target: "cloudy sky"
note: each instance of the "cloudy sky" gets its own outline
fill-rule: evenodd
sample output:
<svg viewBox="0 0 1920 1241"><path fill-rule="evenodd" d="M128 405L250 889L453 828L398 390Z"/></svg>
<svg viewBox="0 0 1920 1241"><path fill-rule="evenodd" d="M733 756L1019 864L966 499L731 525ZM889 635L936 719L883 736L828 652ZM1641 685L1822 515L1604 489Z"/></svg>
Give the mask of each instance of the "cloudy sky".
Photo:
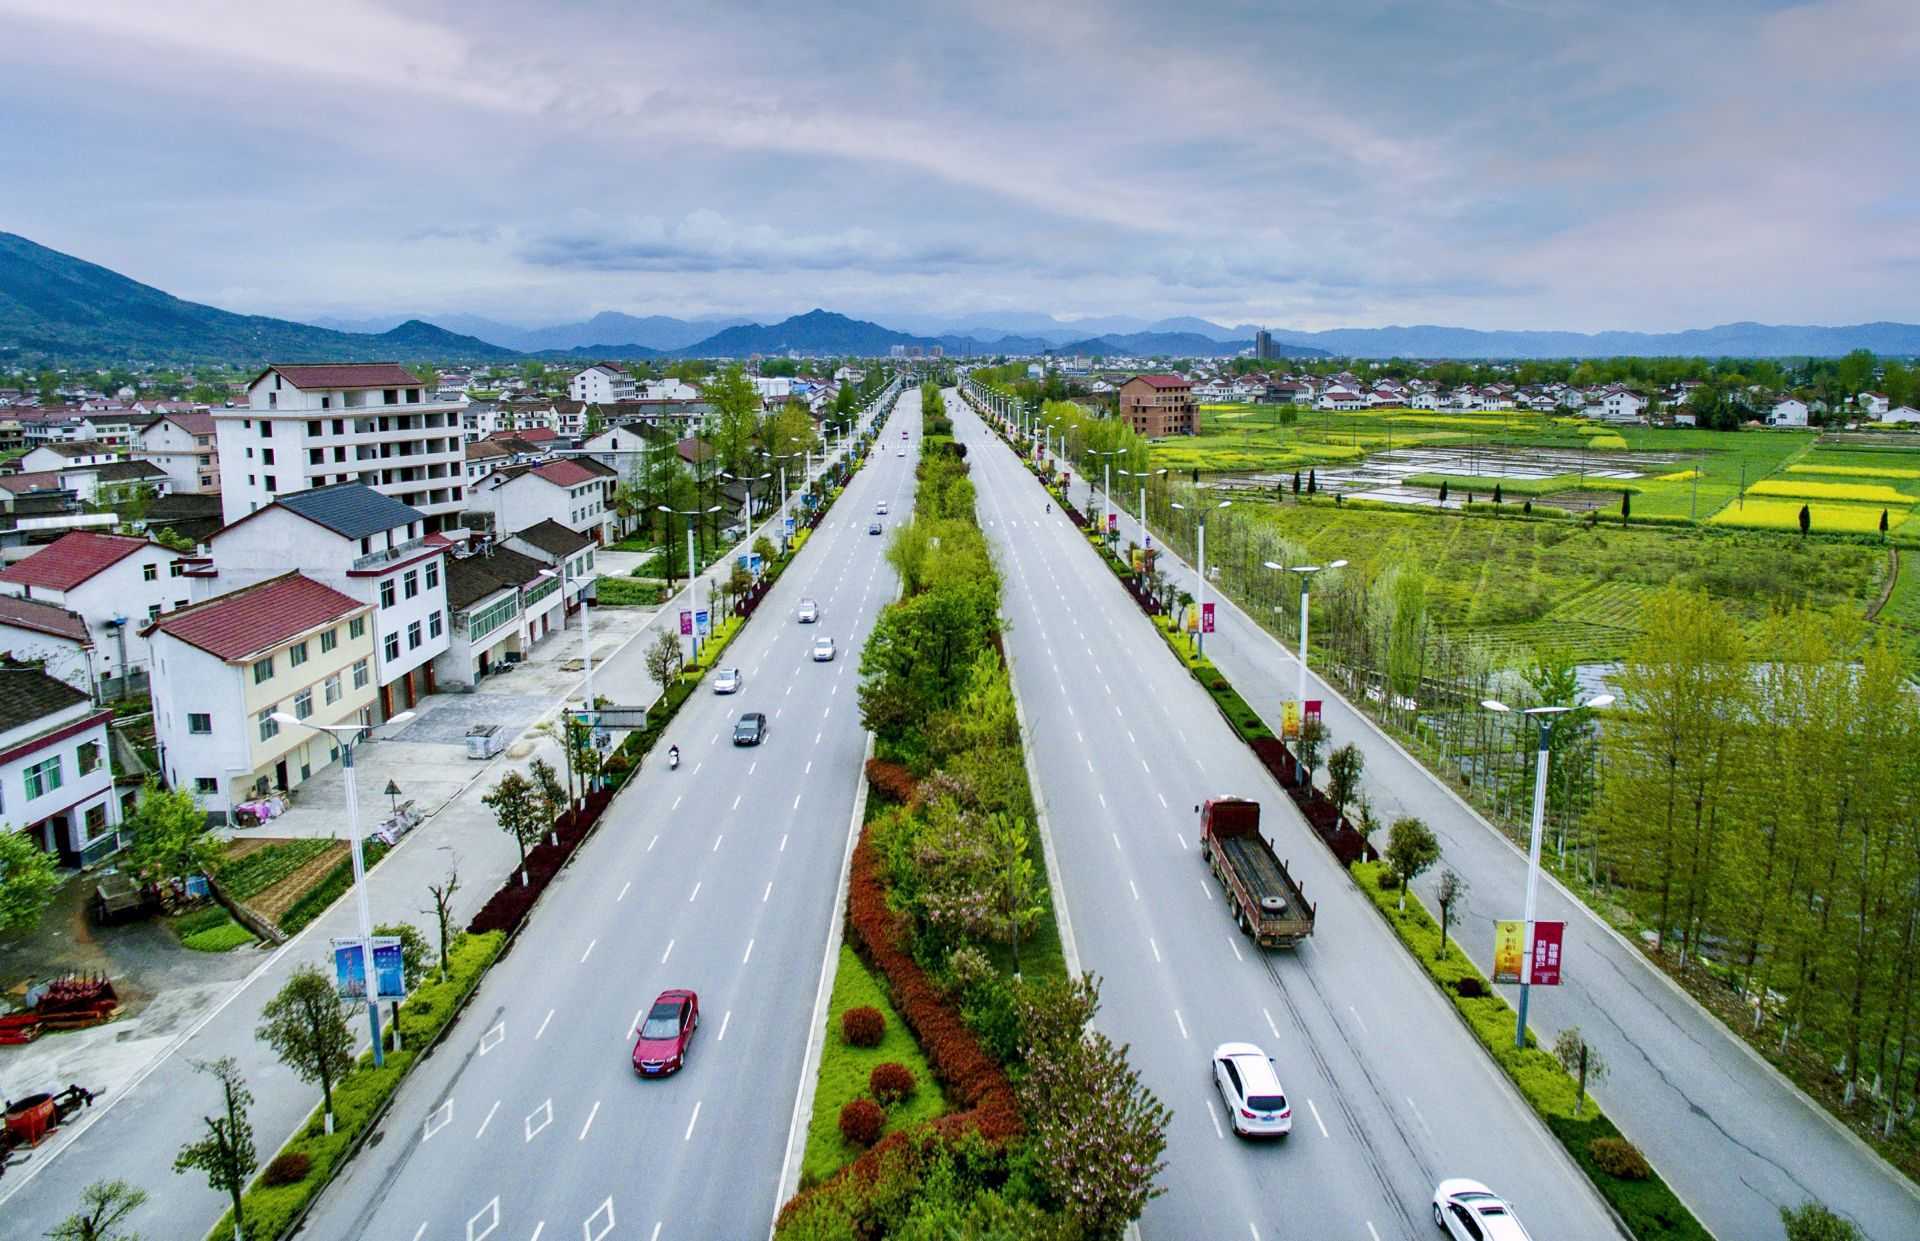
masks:
<svg viewBox="0 0 1920 1241"><path fill-rule="evenodd" d="M0 226L199 301L288 317L466 312L532 325L596 312L783 315L819 305L865 316L996 313L1179 315L1302 328L1433 322L1488 328L1671 329L1743 319L1814 324L1920 318L1920 5L1913 0L1417 0L1413 3L1006 0L930 5L862 0L788 3L444 0L0 0L0 69L6 80L0 163L11 170Z"/></svg>

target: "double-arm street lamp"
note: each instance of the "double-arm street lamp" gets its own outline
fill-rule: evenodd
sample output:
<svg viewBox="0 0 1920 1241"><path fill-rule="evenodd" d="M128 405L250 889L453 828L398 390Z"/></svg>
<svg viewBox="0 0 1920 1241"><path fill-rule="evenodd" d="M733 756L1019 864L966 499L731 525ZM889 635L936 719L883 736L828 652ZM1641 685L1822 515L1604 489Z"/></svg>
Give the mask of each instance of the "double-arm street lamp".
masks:
<svg viewBox="0 0 1920 1241"><path fill-rule="evenodd" d="M1576 710L1605 708L1615 700L1612 694L1601 694L1567 706L1546 705L1525 709L1521 713L1534 719L1538 727L1538 747L1524 912L1525 928L1515 1035L1515 1049L1524 1049L1534 946L1536 900L1552 729L1560 716ZM1486 699L1481 706L1504 715L1513 709L1496 700Z"/></svg>
<svg viewBox="0 0 1920 1241"><path fill-rule="evenodd" d="M368 899L357 793L355 750L368 731L368 727L359 723L326 725L315 724L283 711L275 711L269 717L279 725L299 727L330 735L339 744L344 772L348 830L361 943L362 963L375 1067L384 1067L384 1055L373 952L373 933ZM409 709L391 717L387 724L402 724L412 719L415 713Z"/></svg>
<svg viewBox="0 0 1920 1241"><path fill-rule="evenodd" d="M1126 449L1102 450L1094 450L1089 448L1086 455L1103 458L1103 507L1100 533L1103 539L1107 537L1107 531L1113 506L1110 498L1112 458L1130 451Z"/></svg>
<svg viewBox="0 0 1920 1241"><path fill-rule="evenodd" d="M1197 545L1195 606L1197 610L1195 631L1195 655L1202 655L1204 651L1205 536L1206 520L1211 511L1230 507L1232 502L1228 499L1209 506L1188 506L1176 501L1171 502L1172 508L1193 512L1198 526Z"/></svg>
<svg viewBox="0 0 1920 1241"><path fill-rule="evenodd" d="M787 548L786 523L786 514L788 499L786 461L802 459L805 454L797 453L767 454L769 460L781 463L779 467L779 475L781 490L780 519L778 529L780 537L780 547L783 555Z"/></svg>
<svg viewBox="0 0 1920 1241"><path fill-rule="evenodd" d="M695 559L695 549L694 526L695 520L704 514L710 514L720 512L723 506L716 504L706 509L680 510L664 504L657 506L658 511L671 515L680 515L687 518L687 553L688 557L687 574L689 582L699 574ZM694 657L697 662L698 642L697 631L693 636Z"/></svg>
<svg viewBox="0 0 1920 1241"><path fill-rule="evenodd" d="M1150 538L1147 527L1146 493L1149 479L1156 476L1165 476L1169 471L1165 468L1149 471L1129 471L1121 467L1118 471L1122 476L1138 479L1139 496L1138 523L1141 529L1143 544Z"/></svg>
<svg viewBox="0 0 1920 1241"><path fill-rule="evenodd" d="M1290 571L1301 575L1300 592L1300 618L1298 699L1301 705L1303 728L1307 688L1310 582L1313 574L1326 570L1336 570L1344 567L1349 563L1344 558L1320 565L1285 566L1272 561L1263 562L1268 569L1279 571Z"/></svg>

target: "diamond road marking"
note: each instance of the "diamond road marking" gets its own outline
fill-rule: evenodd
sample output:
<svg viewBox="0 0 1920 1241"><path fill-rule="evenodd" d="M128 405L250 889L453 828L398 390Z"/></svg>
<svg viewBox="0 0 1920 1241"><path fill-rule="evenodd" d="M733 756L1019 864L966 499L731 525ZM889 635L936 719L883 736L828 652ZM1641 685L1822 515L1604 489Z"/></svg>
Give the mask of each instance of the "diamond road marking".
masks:
<svg viewBox="0 0 1920 1241"><path fill-rule="evenodd" d="M615 1223L614 1210L610 1195L583 1223L583 1241L601 1241L612 1229ZM603 1214L606 1222L596 1231L594 1227L595 1221L600 1219Z"/></svg>
<svg viewBox="0 0 1920 1241"><path fill-rule="evenodd" d="M468 1241L480 1241L492 1233L499 1226L499 1199L497 1194L490 1202L468 1220L466 1231ZM484 1217L488 1217L485 1226L476 1232L476 1224Z"/></svg>
<svg viewBox="0 0 1920 1241"><path fill-rule="evenodd" d="M500 1022L485 1032L480 1040L479 1049L479 1054L484 1055L504 1040L504 1022Z"/></svg>
<svg viewBox="0 0 1920 1241"><path fill-rule="evenodd" d="M453 1100L449 1099L445 1103L432 1111L426 1119L423 1126L423 1141L431 1139L439 1130L452 1121Z"/></svg>
<svg viewBox="0 0 1920 1241"><path fill-rule="evenodd" d="M551 1098L549 1097L541 1106L528 1114L523 1120L524 1140L529 1142L553 1122L553 1118ZM533 1124L535 1117L542 1117L538 1125Z"/></svg>

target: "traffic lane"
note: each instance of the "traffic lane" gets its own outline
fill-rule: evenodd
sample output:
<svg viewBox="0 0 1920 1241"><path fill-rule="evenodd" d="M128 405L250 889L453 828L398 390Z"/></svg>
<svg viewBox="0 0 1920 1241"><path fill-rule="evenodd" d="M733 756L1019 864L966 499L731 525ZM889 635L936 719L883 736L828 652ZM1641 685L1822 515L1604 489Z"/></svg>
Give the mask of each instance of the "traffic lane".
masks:
<svg viewBox="0 0 1920 1241"><path fill-rule="evenodd" d="M1547 1044L1563 1029L1577 1026L1614 1069L1605 1082L1591 1091L1630 1133L1696 1214L1721 1233L1761 1233L1775 1226L1778 1209L1813 1197L1841 1201L1872 1238L1899 1238L1920 1228L1920 1202L1913 1187L1875 1155L1862 1149L1672 985L1550 877L1539 889L1541 919L1564 921L1567 959L1589 966L1568 971L1560 987L1535 989L1529 1015L1536 1038ZM1353 738L1367 755L1367 787L1389 814L1416 813L1434 829L1449 865L1473 885L1458 938L1474 960L1491 960L1495 921L1518 914L1526 864L1519 848L1455 801L1429 773L1388 741L1310 668L1309 685L1323 700L1323 714L1335 735ZM1275 640L1253 635L1242 642L1216 634L1216 663L1239 684L1296 685L1298 661ZM1223 598L1218 605L1224 630L1253 627L1242 608ZM1415 885L1430 898L1436 878L1429 875ZM1740 1117L1770 1117L1764 1126L1741 1125ZM1272 720L1272 704L1249 697ZM1702 1163L1702 1150L1717 1151L1715 1159Z"/></svg>
<svg viewBox="0 0 1920 1241"><path fill-rule="evenodd" d="M1341 1100L1376 1101L1375 1113L1383 1124L1356 1123L1355 1133L1397 1135L1402 1152L1388 1161L1399 1169L1397 1175L1425 1191L1430 1190L1439 1140L1429 1116L1453 1113L1453 1099L1434 1097L1435 1077L1422 1072L1413 1083L1396 1080L1367 1060L1356 1059L1339 1070L1329 1064L1328 1072L1358 1087L1341 1091ZM1262 801L1289 803L1244 748L1225 735L1226 725L1173 661L1162 661L1157 667L1176 676L1175 684L1158 686L1150 696L1167 711L1184 707L1189 720L1182 731L1203 730L1222 734L1218 739L1229 764L1238 768L1235 787L1268 787ZM1102 567L1076 553L1087 546L1083 538L1069 527L1039 530L1036 538L1051 545L1053 564L1062 565L1079 600L1094 599L1111 584L1120 604L1131 605ZM1295 873L1307 880L1310 895L1316 890L1338 892L1354 918L1384 939L1387 932L1361 898L1343 879L1331 858L1316 850L1294 860ZM1439 1077L1452 1080L1477 1071L1484 1072L1496 1106L1508 1113L1507 1121L1524 1132L1538 1125L1493 1070L1477 1047L1447 1044L1452 1062ZM1304 1017L1318 1015L1320 1028L1315 1045L1343 1049L1353 1044L1353 1026L1366 1024L1361 1006L1349 1003L1341 1013L1336 1003L1324 1000L1318 1005L1300 1005ZM1599 1206L1582 1180L1568 1167L1557 1180L1562 1193L1549 1193L1539 1211L1548 1216L1574 1220L1600 1215ZM1426 1005L1426 1018L1444 1022L1446 1005L1411 963L1398 959L1398 1004L1418 1013ZM1369 953L1353 954L1354 939L1342 938L1337 945L1359 960L1342 960L1318 950L1328 939L1322 934L1299 954L1305 959L1327 958L1322 968L1345 978L1367 968ZM1447 1157L1472 1161L1477 1167L1486 1161L1486 1146L1480 1143L1449 1140ZM1137 629L1136 637L1154 645L1161 641L1142 616L1127 616ZM1512 1160L1503 1150L1499 1166L1514 1176ZM1376 946L1399 958L1397 943ZM1273 985L1285 986L1287 977L1276 969ZM1306 834L1296 814L1288 814L1297 829L1296 835ZM1314 988L1322 987L1314 970L1305 979ZM1611 1235L1596 1219L1594 1235ZM1316 884L1311 876L1316 868L1326 882ZM1192 796L1198 801L1206 786L1201 784ZM1116 770L1131 772L1131 764L1121 763ZM1301 842L1311 849L1315 847L1310 838ZM1123 616L1137 611L1127 605ZM1266 829L1277 836L1271 822ZM1230 939L1229 950L1238 951ZM1142 804L1138 798L1126 804ZM1394 1198L1404 1202L1403 1192ZM1166 717L1155 716L1155 724Z"/></svg>
<svg viewBox="0 0 1920 1241"><path fill-rule="evenodd" d="M1099 1024L1131 1044L1144 1081L1173 1109L1164 1195L1149 1205L1142 1226L1150 1235L1213 1235L1304 1227L1309 1235L1357 1234L1370 1218L1388 1219L1394 1208L1378 1185L1337 1199L1300 1191L1299 1185L1371 1185L1352 1144L1337 1142L1309 1119L1334 1089L1296 1049L1304 1039L1288 1009L1274 1014L1254 1004L1265 980L1256 973L1234 977L1235 967L1253 968L1223 911L1192 907L1217 904L1210 875L1175 826L1183 812L1166 807L1162 783L1129 753L1094 770L1074 716L1105 717L1112 697L1085 665L1093 658L1087 645L1062 638L1072 687L1055 674L1032 686L1031 669L1057 662L1032 648L1050 644L1049 628L1069 624L1058 608L1040 608L1018 543L1000 540L1015 599L1034 623L1010 627L1008 650L1034 726L1032 737L1056 845L1074 862L1063 868L1064 898L1074 911L1084 963L1104 975L1105 1002ZM1285 1155L1236 1139L1212 1079L1211 1050L1224 1041L1254 1041L1275 1057L1295 1111L1296 1128ZM1138 685L1121 689L1116 723L1096 727L1143 737L1139 745L1158 754L1161 728ZM999 502L997 480L986 479L980 495L990 508Z"/></svg>
<svg viewBox="0 0 1920 1241"><path fill-rule="evenodd" d="M752 781L751 773L744 777L738 768L744 765L748 774L758 768L764 757L775 752L775 740L770 736L768 744L760 749L735 751L729 746L718 756L712 773L705 782L700 779L700 769L708 760L697 760L690 771L666 775L659 780L663 795L667 788L693 788L696 800L703 795L702 784L715 784L715 795L710 799L725 808L709 846L706 836L672 831L673 810L686 792L676 793L673 805L662 810L662 802L638 803L624 797L616 805L622 810L631 805L643 805L647 810L634 825L619 823L620 815L609 825L620 831L631 826L640 829L629 833L632 847L641 849L643 856L652 855L661 863L648 873L665 877L707 873L700 869L709 858L720 852L730 827L741 841L753 834L752 828L777 823L783 812L777 805L751 825L744 823L738 811L751 812L751 808L720 800L720 795L738 789L744 781ZM629 996L621 996L621 988L607 985L598 973L574 974L575 987L584 986L588 992L586 996L574 999L561 1006L576 1015L563 1021L560 1027L551 1027L552 1017L544 1016L535 1031L540 1038L548 1037L548 1029L568 1029L568 1023L580 1022L579 1012L589 1011L586 1024L596 1031L602 1026L612 1029L617 1019L623 1027L617 1037L618 1044L605 1059L596 1058L597 1046L589 1039L590 1052L582 1059L555 1044L554 1057L564 1063L580 1059L589 1064L606 1063L625 1065L626 1049L631 1043L630 1031L635 1019L621 1014ZM667 893L660 894L648 889L643 893L631 893L631 880L622 880L617 890L611 888L619 873L596 866L591 869L575 867L569 869L555 893L556 900L563 900L571 907L597 906L608 908L633 898L633 909L648 905L648 897L656 897L659 904L669 904L681 898L671 877L664 880L670 885ZM587 935L587 928L563 927L559 920L534 920L516 953L509 961L538 962L548 959L564 961L577 949L581 954L581 964L585 965L596 949L597 937ZM724 872L742 889L731 894L703 886L717 881L698 877L684 898L691 903L705 896L710 909L771 907L770 896L777 881L755 874L749 879L746 872L736 868ZM817 876L824 876L829 884L833 881L839 857L843 852L844 840L835 840L828 834L825 848L788 848L785 831L776 844L769 831L763 829L759 834L762 846L771 844L775 855L791 853L795 857L815 855ZM710 729L718 736L734 708L731 702L704 696L690 705L695 709L674 725L676 732ZM785 772L767 772L769 786L780 790L783 799L785 790L801 786L807 773L816 768L817 760L803 757L798 749L797 744L784 763ZM827 748L841 751L827 764L843 772L850 767L857 772L861 748L856 728L835 730L837 740L843 744ZM538 1101L522 1100L531 1104L528 1110L520 1112L524 1129L526 1115L533 1114L542 1134L553 1122L549 1121L552 1095L542 1095ZM829 821L844 825L850 812L851 790L849 786L838 799L832 799L824 806ZM423 1128L432 1123L436 1114L447 1115L440 1123L444 1127L454 1110L435 1101L422 1121ZM754 935L747 934L739 958L741 968L749 963L760 943ZM650 982L630 984L627 989L635 995L644 990L646 995L634 1000L634 1004L643 1004L660 989ZM470 1205L476 1209L493 1200L490 1195L482 1199L475 1190L464 1192L462 1207ZM510 988L520 981L508 978L511 971L497 971L488 985ZM678 948L679 940L670 938L662 953L678 952L682 961L694 965L687 959L692 948ZM501 1055L493 1060L511 1076L519 1072L508 1055ZM497 1043L505 1035L503 1022L500 1033L492 1033L494 1026L481 1030L478 1037ZM794 669L796 678L827 669L827 665L814 666L809 663ZM761 630L763 645L777 644L780 639L778 630ZM542 934L566 939L565 944L553 945L526 942L539 939ZM694 972L703 977L719 977L723 971L719 968L705 969L695 966ZM628 920L623 918L622 923L609 929L630 940ZM600 889L592 892L566 890L582 886L575 876L589 876L584 886ZM706 991L708 1006L725 997L723 992ZM826 915L823 911L818 935L808 938L824 940ZM497 1097L486 1105L489 1111L506 1105ZM730 946L718 956L721 963L731 958ZM771 998L762 987L760 1003L764 1004ZM607 834L596 835L596 842L613 839ZM756 632L755 626L742 635L744 649L746 636ZM729 915L727 929L738 930ZM810 885L804 878L797 886L803 890ZM679 854L689 854L690 858L673 856L676 846ZM644 960L644 954L635 953L635 960ZM601 954L603 960L610 956L611 950ZM664 815L668 821L648 817ZM718 943L723 937L715 935L712 942ZM487 1091L484 1087L477 1092L484 1097ZM657 1123L658 1118L648 1117L649 1123ZM731 1028L724 1012L721 1019ZM696 944L708 937L696 936ZM810 987L798 990L810 995ZM416 1200L420 1195L408 1195L409 1200ZM561 1095L580 1092L563 1090ZM533 1015L529 1013L527 1024L531 1024ZM664 847L662 841L675 842ZM477 1103L470 1111L480 1110ZM818 886L817 877L810 884ZM842 779L843 787L851 783ZM720 1100L730 1105L733 1100ZM663 980L660 986L671 985ZM735 791L736 798L744 795Z"/></svg>

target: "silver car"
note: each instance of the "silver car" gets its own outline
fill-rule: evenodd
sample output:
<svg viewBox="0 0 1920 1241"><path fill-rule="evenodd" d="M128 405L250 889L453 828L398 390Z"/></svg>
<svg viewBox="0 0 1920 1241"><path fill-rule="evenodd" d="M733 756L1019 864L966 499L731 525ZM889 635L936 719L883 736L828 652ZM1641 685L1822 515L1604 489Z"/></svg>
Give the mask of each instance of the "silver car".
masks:
<svg viewBox="0 0 1920 1241"><path fill-rule="evenodd" d="M1291 1109L1270 1059L1257 1046L1247 1043L1229 1043L1218 1046L1212 1056L1215 1082L1228 1112L1230 1124L1236 1135L1244 1137L1267 1136L1285 1138L1291 1131Z"/></svg>
<svg viewBox="0 0 1920 1241"><path fill-rule="evenodd" d="M809 624L818 622L820 613L819 606L816 600L810 597L803 597L799 602L796 612L796 619L798 623Z"/></svg>
<svg viewBox="0 0 1920 1241"><path fill-rule="evenodd" d="M833 638L822 635L815 639L812 646L812 659L817 662L825 662L832 661L836 655L836 649Z"/></svg>
<svg viewBox="0 0 1920 1241"><path fill-rule="evenodd" d="M715 670L713 689L714 694L730 694L738 692L742 688L743 679L740 670L736 667L728 667Z"/></svg>
<svg viewBox="0 0 1920 1241"><path fill-rule="evenodd" d="M1451 1178L1440 1182L1436 1188L1432 1205L1433 1220L1449 1237L1462 1241L1530 1241L1529 1236L1507 1203L1479 1182L1464 1178Z"/></svg>

